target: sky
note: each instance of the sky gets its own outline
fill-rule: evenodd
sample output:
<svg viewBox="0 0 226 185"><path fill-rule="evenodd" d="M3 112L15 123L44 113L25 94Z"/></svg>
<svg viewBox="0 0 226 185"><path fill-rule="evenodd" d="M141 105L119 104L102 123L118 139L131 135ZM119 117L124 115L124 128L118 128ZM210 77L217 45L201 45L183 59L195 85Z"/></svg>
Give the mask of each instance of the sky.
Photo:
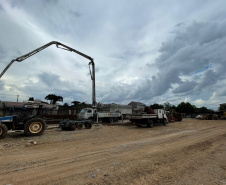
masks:
<svg viewBox="0 0 226 185"><path fill-rule="evenodd" d="M134 100L149 105L156 103L161 104L167 102L176 106L182 102L188 102L199 107L205 106L216 111L221 103L226 103L226 0L191 0L187 1L175 0L59 0L0 0L0 73L7 66L10 61L46 44L52 41L58 41L93 58L95 63L96 77L96 96L97 102L127 104ZM55 94L64 98L63 104L75 101L92 103L92 83L89 72L88 60L75 53L60 49L53 45L21 62L14 62L0 80L0 101L16 101L19 94L19 101L26 101L30 97L43 100L49 94Z"/></svg>

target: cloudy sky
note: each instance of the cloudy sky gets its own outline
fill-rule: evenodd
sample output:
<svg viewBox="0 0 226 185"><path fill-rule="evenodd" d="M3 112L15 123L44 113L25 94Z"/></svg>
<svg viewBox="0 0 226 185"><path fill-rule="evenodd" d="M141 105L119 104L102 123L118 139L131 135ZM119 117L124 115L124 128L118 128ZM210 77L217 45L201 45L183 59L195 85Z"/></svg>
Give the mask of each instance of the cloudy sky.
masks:
<svg viewBox="0 0 226 185"><path fill-rule="evenodd" d="M86 54L93 58L96 66L96 88L97 102L127 104L131 101L138 101L149 105L155 103L162 104L166 102L177 105L181 102L190 102L198 107L205 106L216 110L220 103L226 103L226 0L191 0L187 1L175 0L56 0L0 0L0 70L2 71L11 60L21 56L51 41L57 41L69 46ZM21 62L15 62L3 76L0 80L0 101L16 101L18 94L20 102L31 97L44 100L45 96L49 94L63 95L64 103L70 103L74 101L92 103L92 88L88 65L90 61L74 53L59 49L54 45Z"/></svg>

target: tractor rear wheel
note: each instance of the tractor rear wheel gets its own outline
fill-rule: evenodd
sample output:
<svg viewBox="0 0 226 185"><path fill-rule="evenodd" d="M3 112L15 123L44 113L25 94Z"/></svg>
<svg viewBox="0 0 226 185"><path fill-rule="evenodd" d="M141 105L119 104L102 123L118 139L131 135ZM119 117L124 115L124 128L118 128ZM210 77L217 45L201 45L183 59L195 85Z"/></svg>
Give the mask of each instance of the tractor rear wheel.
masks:
<svg viewBox="0 0 226 185"><path fill-rule="evenodd" d="M30 136L38 136L43 134L46 128L46 123L43 119L39 118L33 118L29 120L24 124L24 131L25 135Z"/></svg>
<svg viewBox="0 0 226 185"><path fill-rule="evenodd" d="M8 129L6 125L1 123L0 124L0 139L4 139L6 137Z"/></svg>

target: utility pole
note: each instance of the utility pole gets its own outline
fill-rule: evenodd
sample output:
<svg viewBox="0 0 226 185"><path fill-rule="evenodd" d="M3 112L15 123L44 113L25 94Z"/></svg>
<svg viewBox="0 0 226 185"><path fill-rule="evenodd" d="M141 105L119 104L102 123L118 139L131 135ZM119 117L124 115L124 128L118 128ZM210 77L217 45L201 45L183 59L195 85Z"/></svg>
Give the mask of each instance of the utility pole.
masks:
<svg viewBox="0 0 226 185"><path fill-rule="evenodd" d="M17 101L18 103L19 96L18 94L17 97Z"/></svg>

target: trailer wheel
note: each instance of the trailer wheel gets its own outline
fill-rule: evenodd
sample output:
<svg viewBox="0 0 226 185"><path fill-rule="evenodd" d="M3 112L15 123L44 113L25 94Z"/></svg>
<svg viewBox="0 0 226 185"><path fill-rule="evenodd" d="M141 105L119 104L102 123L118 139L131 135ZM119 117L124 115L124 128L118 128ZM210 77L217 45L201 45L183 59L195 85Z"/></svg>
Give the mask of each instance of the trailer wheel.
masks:
<svg viewBox="0 0 226 185"><path fill-rule="evenodd" d="M0 139L4 139L6 137L8 129L6 125L1 123L0 124Z"/></svg>
<svg viewBox="0 0 226 185"><path fill-rule="evenodd" d="M92 125L91 123L86 123L85 126L86 129L91 129Z"/></svg>
<svg viewBox="0 0 226 185"><path fill-rule="evenodd" d="M73 124L69 126L69 130L72 131L74 131L76 128L77 127Z"/></svg>
<svg viewBox="0 0 226 185"><path fill-rule="evenodd" d="M61 127L61 131L62 130L64 131L68 129L65 127Z"/></svg>
<svg viewBox="0 0 226 185"><path fill-rule="evenodd" d="M77 127L79 130L83 128L83 124L81 123L77 123Z"/></svg>
<svg viewBox="0 0 226 185"><path fill-rule="evenodd" d="M152 120L148 120L147 126L148 128L152 128L154 126L154 122Z"/></svg>
<svg viewBox="0 0 226 185"><path fill-rule="evenodd" d="M46 123L43 119L39 118L33 118L29 120L24 124L24 131L25 135L30 136L38 136L43 134L46 128Z"/></svg>

